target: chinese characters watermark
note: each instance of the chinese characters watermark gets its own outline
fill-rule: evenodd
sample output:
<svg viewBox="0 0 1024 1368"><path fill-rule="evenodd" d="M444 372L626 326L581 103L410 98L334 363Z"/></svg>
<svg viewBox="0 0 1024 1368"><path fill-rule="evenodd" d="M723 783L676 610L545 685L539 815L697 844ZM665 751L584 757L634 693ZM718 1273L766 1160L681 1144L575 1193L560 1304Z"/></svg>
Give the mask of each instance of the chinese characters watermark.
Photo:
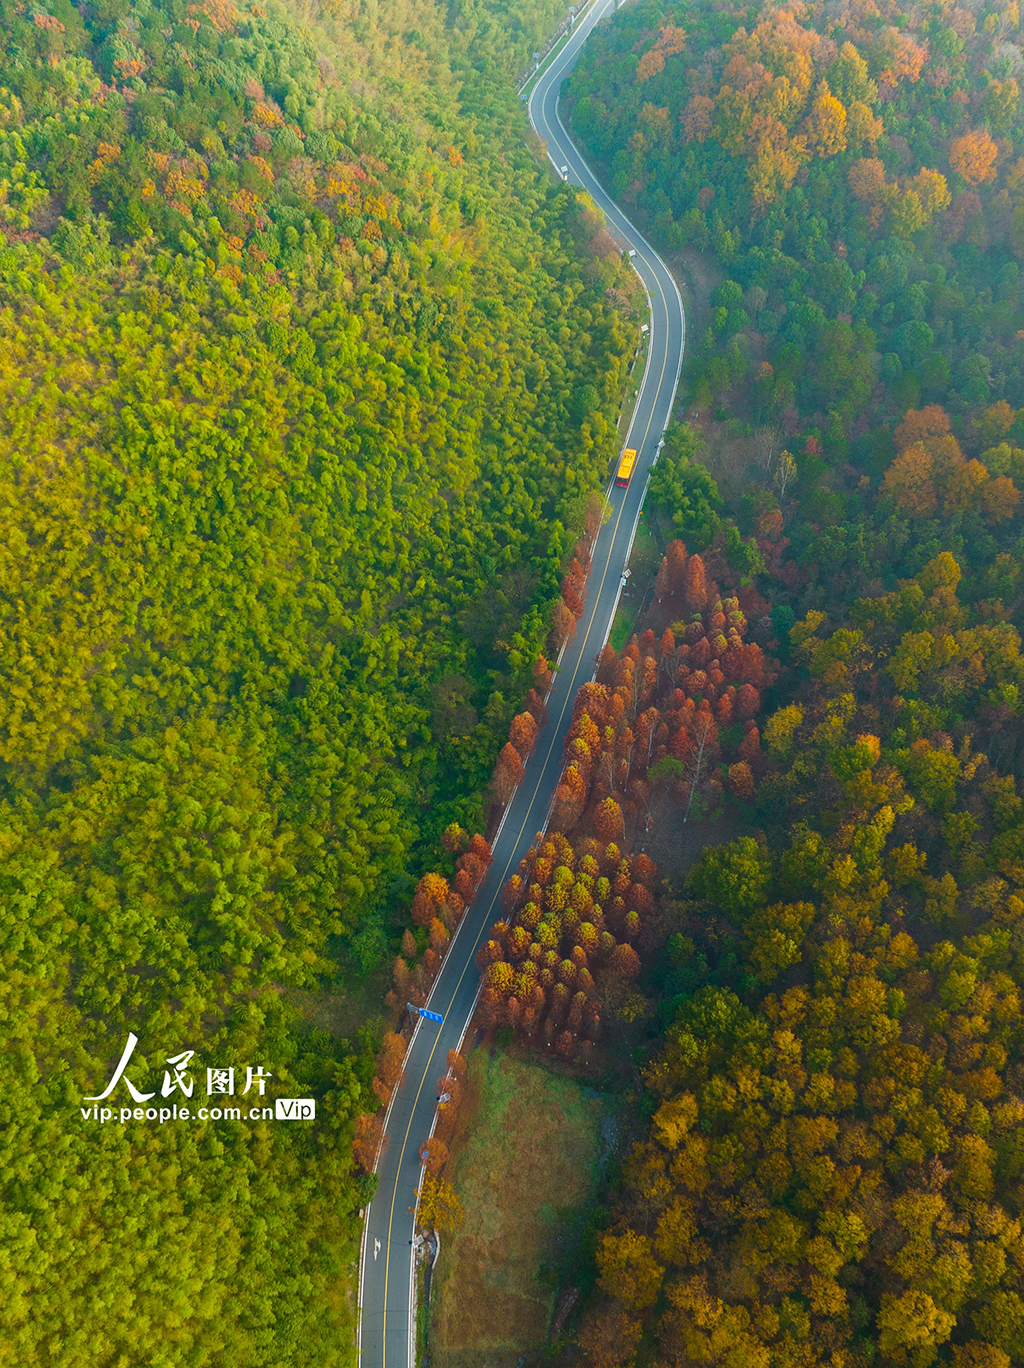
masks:
<svg viewBox="0 0 1024 1368"><path fill-rule="evenodd" d="M183 1105L186 1100L191 1101L196 1091L196 1080L189 1068L197 1051L184 1050L167 1058L159 1093L163 1100L176 1093L181 1100L164 1107L146 1107L157 1095L157 1090L143 1092L129 1076L128 1072L139 1038L130 1031L119 1061L102 1093L84 1097L82 1101L100 1104L110 1099L122 1082L136 1107L81 1107L82 1117L103 1122L117 1119L122 1124L129 1120L239 1120L243 1118L251 1120L310 1120L315 1118L315 1099L277 1098L274 1107L260 1104L260 1099L266 1099L266 1085L275 1075L261 1064L245 1066L245 1084L236 1092L236 1082L240 1082L241 1071L234 1066L206 1068L206 1097L210 1099L241 1097L249 1098L250 1107L201 1106L195 1109Z"/></svg>

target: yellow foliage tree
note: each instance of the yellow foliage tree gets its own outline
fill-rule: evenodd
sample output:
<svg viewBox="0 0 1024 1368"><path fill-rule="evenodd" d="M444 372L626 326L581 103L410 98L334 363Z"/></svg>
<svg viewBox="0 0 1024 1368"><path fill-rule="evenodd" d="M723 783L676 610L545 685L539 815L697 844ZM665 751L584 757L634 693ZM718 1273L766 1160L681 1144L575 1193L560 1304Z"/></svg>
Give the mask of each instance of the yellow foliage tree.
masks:
<svg viewBox="0 0 1024 1368"><path fill-rule="evenodd" d="M883 491L889 495L900 510L912 517L921 518L933 517L938 509L938 493L933 475L932 458L922 445L917 443L903 451L890 466L883 480Z"/></svg>
<svg viewBox="0 0 1024 1368"><path fill-rule="evenodd" d="M897 236L905 239L909 238L926 224L928 217L924 211L918 194L913 190L901 190L896 186L888 186L884 200L889 213L892 231Z"/></svg>
<svg viewBox="0 0 1024 1368"><path fill-rule="evenodd" d="M981 109L990 126L1001 131L1011 129L1018 114L1019 100L1019 84L1012 76L1005 80L993 79L986 89L982 101Z"/></svg>
<svg viewBox="0 0 1024 1368"><path fill-rule="evenodd" d="M966 510L975 504L981 487L988 481L988 473L986 467L979 461L974 459L957 466L950 473L946 483L943 504L944 513L948 516Z"/></svg>
<svg viewBox="0 0 1024 1368"><path fill-rule="evenodd" d="M884 1355L892 1355L901 1351L915 1351L920 1355L933 1351L948 1339L956 1322L955 1316L936 1305L931 1296L921 1291L910 1291L899 1297L888 1294L882 1295L882 1307L878 1315L879 1347ZM922 1356L919 1361L928 1362L931 1358Z"/></svg>
<svg viewBox="0 0 1024 1368"><path fill-rule="evenodd" d="M600 1287L627 1305L638 1310L655 1304L664 1275L664 1268L654 1259L648 1237L628 1228L623 1234L606 1233L600 1237L596 1258L600 1274Z"/></svg>
<svg viewBox="0 0 1024 1368"><path fill-rule="evenodd" d="M817 156L824 158L833 156L844 151L847 146L847 111L841 102L832 93L826 81L822 80L819 85L809 114L803 126L808 151Z"/></svg>
<svg viewBox="0 0 1024 1368"><path fill-rule="evenodd" d="M929 217L948 207L952 200L946 179L939 171L922 167L917 175L907 183L907 189L917 195L924 213Z"/></svg>
<svg viewBox="0 0 1024 1368"><path fill-rule="evenodd" d="M428 1173L425 1177L422 1185L418 1192L417 1223L421 1229L436 1229L442 1233L452 1234L464 1219L460 1200L452 1185L445 1180Z"/></svg>
<svg viewBox="0 0 1024 1368"><path fill-rule="evenodd" d="M796 705L790 705L775 712L765 725L764 736L765 745L773 756L780 757L787 755L792 749L795 732L802 725L804 718L803 711Z"/></svg>
<svg viewBox="0 0 1024 1368"><path fill-rule="evenodd" d="M807 159L806 147L802 138L796 138L789 142L764 143L747 169L754 205L761 213L780 199L791 187L802 163Z"/></svg>
<svg viewBox="0 0 1024 1368"><path fill-rule="evenodd" d="M848 106L846 131L848 147L855 152L867 147L873 148L884 131L883 121L874 115L868 105L860 101L855 101Z"/></svg>
<svg viewBox="0 0 1024 1368"><path fill-rule="evenodd" d="M876 102L878 95L877 85L870 78L868 64L853 44L848 41L843 43L839 56L828 71L830 88L849 106L854 102L869 106Z"/></svg>

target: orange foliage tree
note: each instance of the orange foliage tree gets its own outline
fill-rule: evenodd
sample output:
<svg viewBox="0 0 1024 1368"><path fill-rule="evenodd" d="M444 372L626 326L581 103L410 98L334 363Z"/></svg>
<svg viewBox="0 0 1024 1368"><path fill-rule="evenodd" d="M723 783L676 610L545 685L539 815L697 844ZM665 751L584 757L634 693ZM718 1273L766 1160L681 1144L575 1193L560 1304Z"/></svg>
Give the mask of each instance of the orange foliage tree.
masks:
<svg viewBox="0 0 1024 1368"><path fill-rule="evenodd" d="M860 158L852 163L847 174L848 183L853 194L860 202L868 206L881 204L886 186L885 170L882 161L876 158Z"/></svg>
<svg viewBox="0 0 1024 1368"><path fill-rule="evenodd" d="M939 405L931 405L919 410L908 410L903 420L895 429L894 440L898 451L902 451L910 445L924 441L929 438L940 437L950 433L950 419Z"/></svg>
<svg viewBox="0 0 1024 1368"><path fill-rule="evenodd" d="M951 142L949 158L951 168L956 172L970 185L977 185L995 178L998 147L986 129L978 129L956 138Z"/></svg>
<svg viewBox="0 0 1024 1368"><path fill-rule="evenodd" d="M952 434L948 415L937 405L920 410L910 410L894 434L898 455L884 475L883 488L900 511L915 519L933 518L941 511L947 516L977 507L987 521L993 525L1013 517L1022 496L1009 476L992 477L983 461L966 459Z"/></svg>
<svg viewBox="0 0 1024 1368"><path fill-rule="evenodd" d="M678 54L685 49L686 37L684 29L667 23L661 27L659 38L653 47L643 54L637 67L636 78L637 85L643 83L664 70L666 58Z"/></svg>
<svg viewBox="0 0 1024 1368"><path fill-rule="evenodd" d="M412 905L412 918L417 925L428 926L443 906L450 890L447 880L441 875L435 872L427 872L418 882Z"/></svg>
<svg viewBox="0 0 1024 1368"><path fill-rule="evenodd" d="M904 449L889 468L883 478L883 491L892 498L898 509L914 518L934 517L938 509L938 493L933 474L932 457L920 442Z"/></svg>
<svg viewBox="0 0 1024 1368"><path fill-rule="evenodd" d="M441 1140L433 1136L426 1140L420 1151L420 1155L428 1174L435 1175L439 1173L447 1162L449 1154L447 1145Z"/></svg>
<svg viewBox="0 0 1024 1368"><path fill-rule="evenodd" d="M353 1144L353 1153L357 1163L368 1173L374 1168L379 1150L386 1141L383 1130L383 1113L363 1113L357 1118Z"/></svg>

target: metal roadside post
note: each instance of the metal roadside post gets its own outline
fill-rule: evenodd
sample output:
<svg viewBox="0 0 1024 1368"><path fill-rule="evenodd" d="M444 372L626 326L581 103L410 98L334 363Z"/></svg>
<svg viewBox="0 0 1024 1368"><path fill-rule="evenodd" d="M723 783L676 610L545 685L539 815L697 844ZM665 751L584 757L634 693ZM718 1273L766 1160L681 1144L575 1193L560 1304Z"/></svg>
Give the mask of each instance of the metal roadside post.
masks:
<svg viewBox="0 0 1024 1368"><path fill-rule="evenodd" d="M425 1019L440 1023L444 1020L443 1015L423 1007L417 1007L410 1003L407 1003L407 1008L410 1013L415 1016L417 1015Z"/></svg>

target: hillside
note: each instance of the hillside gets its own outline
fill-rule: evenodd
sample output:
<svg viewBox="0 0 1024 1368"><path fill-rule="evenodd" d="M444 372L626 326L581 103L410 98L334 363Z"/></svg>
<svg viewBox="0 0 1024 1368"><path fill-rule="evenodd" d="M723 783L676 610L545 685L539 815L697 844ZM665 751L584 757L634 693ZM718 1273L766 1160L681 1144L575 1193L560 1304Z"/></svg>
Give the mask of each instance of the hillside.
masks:
<svg viewBox="0 0 1024 1368"><path fill-rule="evenodd" d="M671 431L650 495L658 514L735 594L755 637L782 662L757 728L748 731L742 789L724 765L717 776L749 833L711 851L667 887L647 941L663 948L639 980L652 1019L644 1052L643 1128L595 1233L597 1287L577 1335L594 1368L658 1362L764 1368L869 1364L1003 1368L1024 1361L1021 961L1022 489L1024 485L1024 143L1019 108L1023 40L1016 7L853 3L684 6L642 3L622 11L590 47L572 82L573 127L627 204L650 221L656 245L715 262L709 326L691 358L686 424ZM685 552L671 548L659 594ZM651 612L650 652L663 623Z"/></svg>
<svg viewBox="0 0 1024 1368"><path fill-rule="evenodd" d="M411 6L376 15L358 8L104 3L3 6L0 57L0 801L4 1049L1 1144L6 1235L0 1360L29 1365L337 1363L352 1360L357 1213L369 1190L350 1157L355 1118L370 1098L375 1040L310 1032L287 1004L286 990L355 979L395 953L411 881L451 821L479 822L480 798L521 697L591 491L604 478L634 332L628 273L571 191L553 188L524 145L525 122L510 78L541 39L555 9ZM140 1039L126 1076L148 1094L180 1051L204 1101L209 1067L270 1070L268 1095L317 1097L316 1125L97 1122L78 1109L109 1082L130 1030Z"/></svg>

